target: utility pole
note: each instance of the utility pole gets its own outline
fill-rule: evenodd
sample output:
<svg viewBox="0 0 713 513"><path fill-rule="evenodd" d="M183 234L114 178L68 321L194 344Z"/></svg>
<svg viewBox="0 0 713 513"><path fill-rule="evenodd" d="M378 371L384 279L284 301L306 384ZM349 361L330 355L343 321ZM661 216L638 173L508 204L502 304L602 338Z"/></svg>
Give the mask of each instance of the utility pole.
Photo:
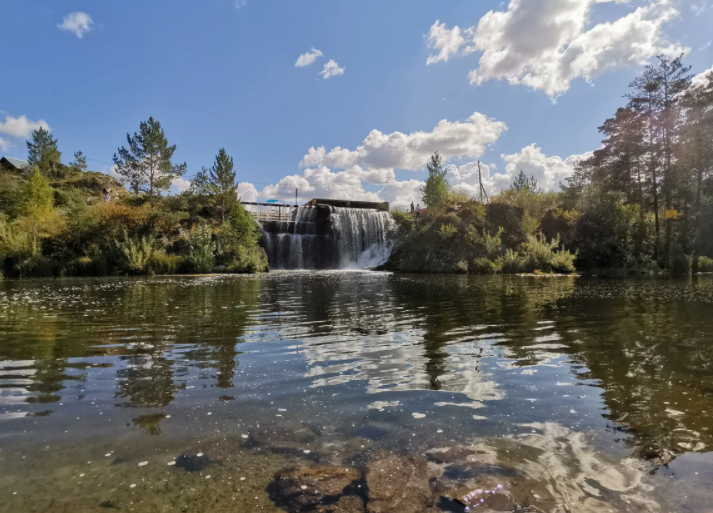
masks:
<svg viewBox="0 0 713 513"><path fill-rule="evenodd" d="M483 196L485 196L486 200L486 202L489 202L489 200L483 184L482 183L482 177L481 170L480 161L478 161L479 182L480 190L480 198L481 204L483 200Z"/></svg>

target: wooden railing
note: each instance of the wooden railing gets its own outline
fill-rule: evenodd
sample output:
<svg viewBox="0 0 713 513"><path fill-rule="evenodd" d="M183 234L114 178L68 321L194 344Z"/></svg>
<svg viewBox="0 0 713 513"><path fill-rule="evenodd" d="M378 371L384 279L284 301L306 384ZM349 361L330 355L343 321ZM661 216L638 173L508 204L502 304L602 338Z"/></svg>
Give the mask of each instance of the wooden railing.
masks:
<svg viewBox="0 0 713 513"><path fill-rule="evenodd" d="M268 203L248 202L241 202L246 211L259 222L266 221L286 221L291 222L295 220L298 205Z"/></svg>

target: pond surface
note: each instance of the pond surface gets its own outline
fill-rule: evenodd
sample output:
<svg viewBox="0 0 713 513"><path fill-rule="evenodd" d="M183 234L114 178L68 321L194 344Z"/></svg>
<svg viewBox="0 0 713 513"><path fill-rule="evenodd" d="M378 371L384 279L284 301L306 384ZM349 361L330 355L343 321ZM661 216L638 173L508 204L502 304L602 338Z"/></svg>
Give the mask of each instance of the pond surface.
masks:
<svg viewBox="0 0 713 513"><path fill-rule="evenodd" d="M713 418L713 279L673 280L605 280L574 278L419 276L364 272L279 272L263 276L238 276L0 282L0 511L271 511L395 512L472 510L574 512L713 512Z"/></svg>

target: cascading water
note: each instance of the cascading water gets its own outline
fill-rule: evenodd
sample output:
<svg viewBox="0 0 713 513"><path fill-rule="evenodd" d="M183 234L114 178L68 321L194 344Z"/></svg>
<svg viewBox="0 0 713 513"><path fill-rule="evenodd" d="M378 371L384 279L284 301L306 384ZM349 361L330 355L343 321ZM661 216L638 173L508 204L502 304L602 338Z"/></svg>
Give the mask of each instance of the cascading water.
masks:
<svg viewBox="0 0 713 513"><path fill-rule="evenodd" d="M266 251L272 269L338 269L374 267L385 262L389 258L396 229L395 223L390 213L371 209L345 208L321 205L299 207L292 221L269 221L262 224L262 244Z"/></svg>

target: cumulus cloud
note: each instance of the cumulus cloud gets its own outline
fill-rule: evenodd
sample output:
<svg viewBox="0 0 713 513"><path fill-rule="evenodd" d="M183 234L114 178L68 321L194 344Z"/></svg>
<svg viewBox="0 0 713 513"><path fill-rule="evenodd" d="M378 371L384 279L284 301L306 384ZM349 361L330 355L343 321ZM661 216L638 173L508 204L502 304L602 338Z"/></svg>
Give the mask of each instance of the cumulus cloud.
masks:
<svg viewBox="0 0 713 513"><path fill-rule="evenodd" d="M414 132L408 135L397 131L387 135L377 130L372 130L361 145L352 151L338 146L327 153L324 147L310 148L300 163L301 167L320 165L344 169L355 166L372 169L392 169L415 170L423 169L427 160L437 150L445 159L467 156L476 158L484 153L486 147L496 142L507 127L505 123L494 120L476 111L465 122L441 120L431 132Z"/></svg>
<svg viewBox="0 0 713 513"><path fill-rule="evenodd" d="M394 169L415 171L424 169L426 163L434 151L438 151L447 159L461 157L479 158L487 147L497 141L507 128L505 124L489 118L479 113L475 113L465 121L454 121L442 120L429 132L420 131L407 134L396 132L385 134L377 130L371 131L362 144L353 150L337 147L328 152L324 147L310 148L299 164L304 173L285 177L276 184L265 187L261 193L261 197L289 200L294 198L295 189L299 189L300 198L314 197L359 199L374 201L388 201L398 207L408 206L410 202L421 203L423 181L416 180L397 181ZM381 187L378 193L365 190L365 183Z"/></svg>
<svg viewBox="0 0 713 513"><path fill-rule="evenodd" d="M172 187L176 189L180 193L184 192L190 189L192 182L182 177L174 177L171 182Z"/></svg>
<svg viewBox="0 0 713 513"><path fill-rule="evenodd" d="M436 55L430 54L427 60L427 65L443 61L448 61L451 55L457 52L465 42L460 29L457 25L452 29L448 29L445 24L437 20L430 29L427 41L428 46L439 51Z"/></svg>
<svg viewBox="0 0 713 513"><path fill-rule="evenodd" d="M320 73L325 80L331 77L338 76L344 74L345 68L339 67L338 63L332 59L325 64L323 69Z"/></svg>
<svg viewBox="0 0 713 513"><path fill-rule="evenodd" d="M0 149L4 150L2 151L7 151L12 145L10 142L0 137Z"/></svg>
<svg viewBox="0 0 713 513"><path fill-rule="evenodd" d="M238 197L241 201L248 202L254 202L258 199L259 195L258 191L253 184L247 182L243 182L238 184L237 193Z"/></svg>
<svg viewBox="0 0 713 513"><path fill-rule="evenodd" d="M299 56L295 64L295 67L302 67L310 65L316 61L319 57L323 56L322 51L312 48L311 50Z"/></svg>
<svg viewBox="0 0 713 513"><path fill-rule="evenodd" d="M4 133L11 136L19 138L25 138L29 136L31 132L40 128L44 128L46 130L50 130L49 126L45 120L33 121L29 120L26 116L20 116L18 119L11 116L6 116L5 122L0 122L0 133Z"/></svg>
<svg viewBox="0 0 713 513"><path fill-rule="evenodd" d="M591 157L592 153L571 156L565 159L558 156L548 157L534 143L511 155L501 155L502 159L507 163L504 178L494 181L491 185L496 192L502 190L511 184L522 170L528 176L534 176L540 188L549 191L559 190L559 184L572 175L578 163L587 158Z"/></svg>
<svg viewBox="0 0 713 513"><path fill-rule="evenodd" d="M691 88L706 88L710 83L713 78L713 66L711 68L696 76L692 79L691 84Z"/></svg>
<svg viewBox="0 0 713 513"><path fill-rule="evenodd" d="M92 30L93 20L89 14L82 12L75 12L66 16L61 24L57 25L60 29L69 31L81 39L84 34Z"/></svg>
<svg viewBox="0 0 713 513"><path fill-rule="evenodd" d="M429 36L429 44L441 51L438 55L429 57L428 63L443 61L459 50L464 54L482 52L478 68L469 73L470 83L479 85L489 80L506 80L511 84L520 84L545 92L553 98L569 90L572 81L578 78L590 80L610 68L644 65L656 54L675 55L689 52L690 49L666 41L662 34L663 25L680 15L669 0L653 1L614 21L588 26L592 5L599 3L624 3L629 0L510 0L507 11L491 11L481 18L478 25L462 31L466 36L459 38L461 31L458 27L451 29L437 23L431 29L433 40Z"/></svg>

